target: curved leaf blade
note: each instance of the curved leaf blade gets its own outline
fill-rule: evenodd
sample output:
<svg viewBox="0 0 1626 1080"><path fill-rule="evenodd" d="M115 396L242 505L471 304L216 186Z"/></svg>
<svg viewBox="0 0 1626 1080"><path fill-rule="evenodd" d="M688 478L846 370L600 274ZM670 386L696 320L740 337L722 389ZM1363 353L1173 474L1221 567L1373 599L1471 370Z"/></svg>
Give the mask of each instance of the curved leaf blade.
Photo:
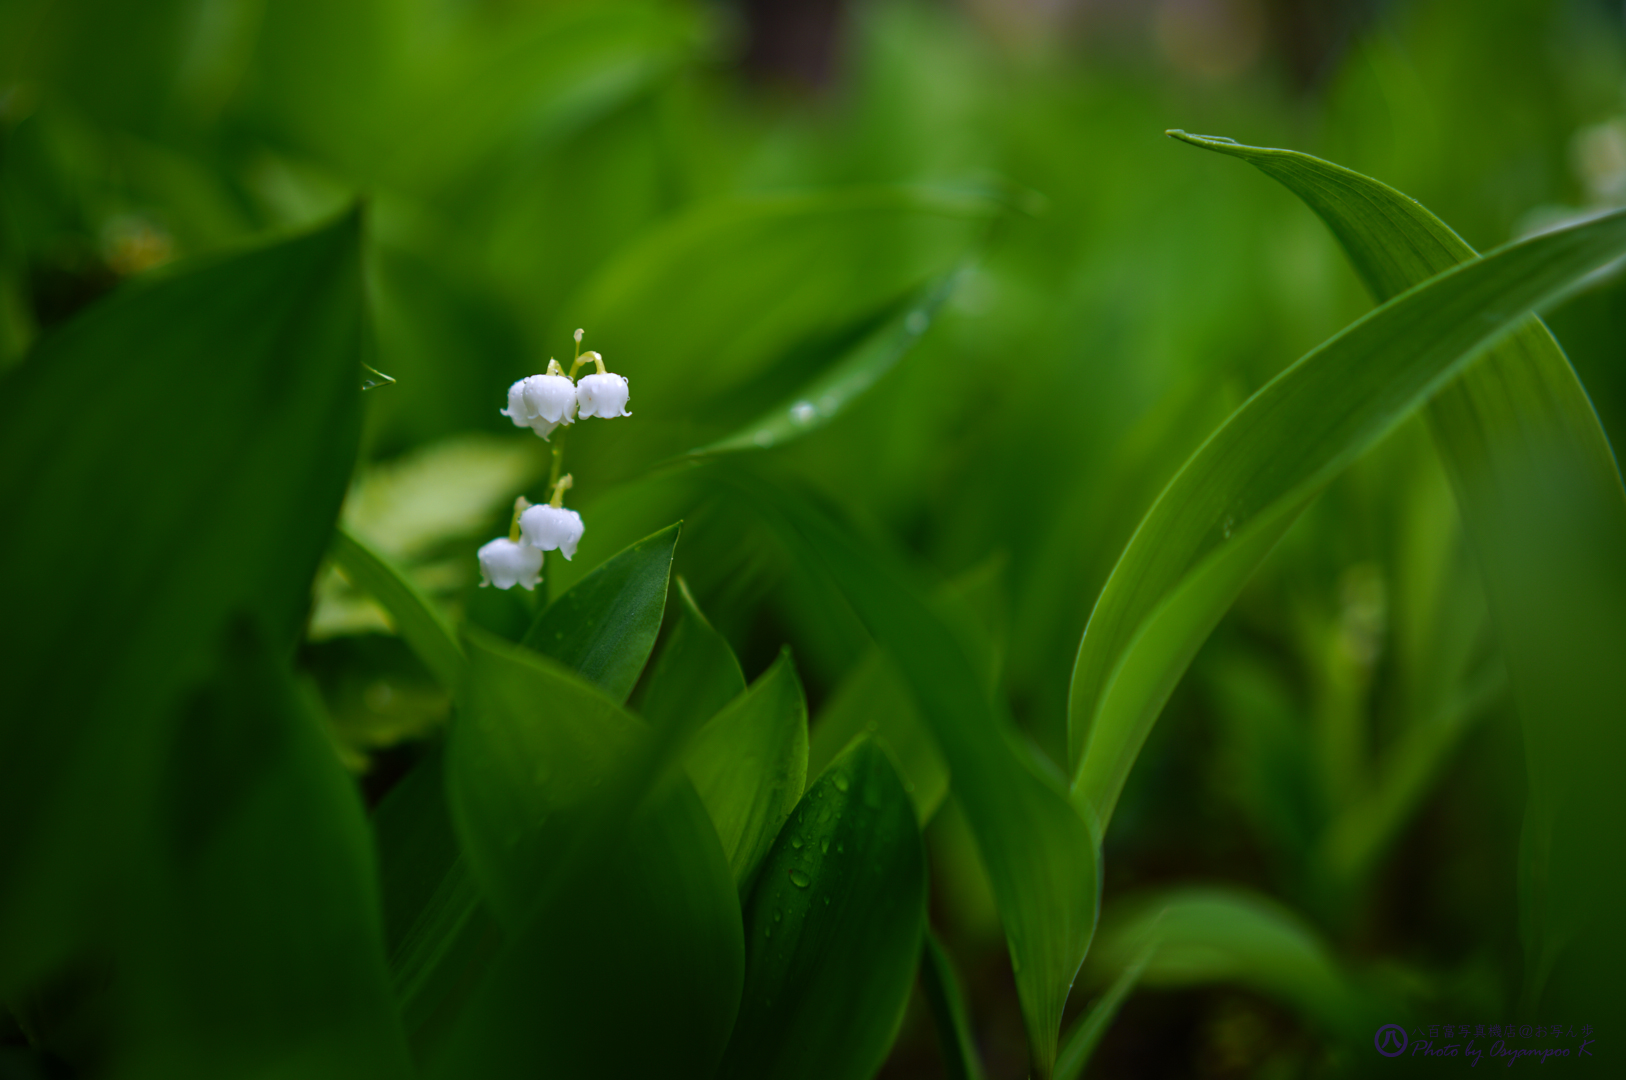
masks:
<svg viewBox="0 0 1626 1080"><path fill-rule="evenodd" d="M1106 914L1089 968L1105 972L1121 971L1143 962L1142 984L1149 986L1187 986L1226 982L1249 986L1297 1009L1331 1032L1369 1035L1377 1023L1373 1000L1348 974L1319 934L1295 913L1264 897L1230 888L1187 887L1129 903ZM1148 963L1145 954L1148 946L1155 946Z"/></svg>
<svg viewBox="0 0 1626 1080"><path fill-rule="evenodd" d="M744 675L730 646L699 609L681 575L676 580L680 605L679 617L659 655L642 692L640 713L656 728L676 723L698 726L747 689Z"/></svg>
<svg viewBox="0 0 1626 1080"><path fill-rule="evenodd" d="M1124 683L1125 701L1113 702L1114 680L1141 640L1157 644L1169 635L1201 639L1194 629L1218 619L1246 578L1247 560L1256 562L1270 549L1265 537L1288 522L1319 487L1455 376L1485 347L1509 332L1532 308L1555 297L1626 248L1626 214L1619 213L1509 246L1437 277L1379 308L1290 367L1246 402L1182 468L1146 515L1101 594L1079 649L1070 698L1070 742L1078 771L1075 794L1103 830L1131 763L1193 648L1164 648L1166 674ZM1210 589L1211 596L1153 638L1143 636L1151 617L1185 587L1206 560L1234 584Z"/></svg>
<svg viewBox="0 0 1626 1080"><path fill-rule="evenodd" d="M958 634L908 585L909 573L864 549L824 515L762 482L738 475L734 479L806 564L824 567L877 640L896 659L951 771L953 789L966 815L992 884L1011 954L1035 1075L1045 1079L1052 1074L1063 1007L1095 927L1099 894L1098 847L1086 821L1069 802L1063 787L1014 736L1011 723L985 691L978 664L970 659Z"/></svg>
<svg viewBox="0 0 1626 1080"><path fill-rule="evenodd" d="M628 547L603 564L552 603L534 622L521 643L555 660L601 688L619 703L626 701L653 649L664 614L671 564L682 523L675 523Z"/></svg>
<svg viewBox="0 0 1626 1080"><path fill-rule="evenodd" d="M908 353L926 332L964 273L959 270L942 276L919 291L909 303L788 400L762 414L739 431L689 452L688 457L695 458L782 446L826 426L883 377Z"/></svg>
<svg viewBox="0 0 1626 1080"><path fill-rule="evenodd" d="M1589 974L1572 969L1559 981L1571 1000L1598 1001L1603 992L1619 993L1615 972L1626 949L1610 913L1626 902L1621 880L1571 842L1619 813L1597 810L1618 798L1618 783L1603 778L1626 769L1606 703L1626 695L1626 681L1594 660L1599 641L1612 633L1607 619L1582 617L1620 576L1620 560L1599 553L1626 551L1626 491L1603 429L1563 351L1539 319L1531 318L1435 397L1426 411L1485 583L1524 730L1532 774L1523 872L1526 879L1527 996L1541 995L1546 974L1565 949ZM1381 301L1477 253L1419 203L1371 178L1303 154L1175 133L1177 138L1248 161L1298 195L1333 231L1368 288ZM1346 858L1372 847L1383 819L1404 811L1404 771L1393 802L1367 821L1367 834L1347 829L1334 836ZM1568 882L1550 893L1536 886L1537 878ZM1581 939L1589 942L1585 951L1566 946Z"/></svg>
<svg viewBox="0 0 1626 1080"><path fill-rule="evenodd" d="M454 693L458 690L465 661L462 649L448 618L398 568L342 527L337 527L328 554L347 579L360 590L370 595L388 612L401 636L444 688Z"/></svg>
<svg viewBox="0 0 1626 1080"><path fill-rule="evenodd" d="M805 796L770 852L746 910L748 952L746 983L739 1018L718 1076L727 1080L773 1076L779 1080L866 1080L880 1066L896 1033L913 979L925 920L925 856L910 801L883 750L868 740L847 752Z"/></svg>
<svg viewBox="0 0 1626 1080"><path fill-rule="evenodd" d="M716 828L736 882L743 894L747 891L758 866L803 793L808 763L807 711L804 693L788 648L752 686L703 726L691 743L685 759L688 774Z"/></svg>
<svg viewBox="0 0 1626 1080"><path fill-rule="evenodd" d="M79 929L103 921L95 909L118 893L119 865L143 849L157 782L152 761L173 722L177 697L206 671L228 620L247 611L260 619L273 649L291 648L309 604L309 590L353 467L360 427L358 374L365 332L360 216L353 213L313 233L175 268L119 290L37 344L0 391L0 499L8 524L0 533L0 606L6 613L0 669L0 809L14 825L0 840L0 993L10 992L52 962ZM117 543L102 530L78 526L92 506L99 521L118 522Z"/></svg>
<svg viewBox="0 0 1626 1080"><path fill-rule="evenodd" d="M976 1047L967 1011L952 962L935 935L927 929L921 961L921 982L937 1028L939 1045L949 1080L986 1080L986 1074ZM1058 1076L1062 1065L1058 1061Z"/></svg>

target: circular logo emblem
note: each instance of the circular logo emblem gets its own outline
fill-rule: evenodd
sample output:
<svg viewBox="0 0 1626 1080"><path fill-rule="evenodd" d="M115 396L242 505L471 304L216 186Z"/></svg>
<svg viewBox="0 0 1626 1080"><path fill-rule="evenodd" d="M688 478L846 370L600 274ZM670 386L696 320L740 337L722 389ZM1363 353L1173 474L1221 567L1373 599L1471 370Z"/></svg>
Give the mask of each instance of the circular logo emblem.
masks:
<svg viewBox="0 0 1626 1080"><path fill-rule="evenodd" d="M1378 1029L1374 1037L1374 1045L1378 1052L1383 1056L1392 1058L1404 1052L1408 1042L1405 1030L1401 1026L1394 1024L1386 1024Z"/></svg>

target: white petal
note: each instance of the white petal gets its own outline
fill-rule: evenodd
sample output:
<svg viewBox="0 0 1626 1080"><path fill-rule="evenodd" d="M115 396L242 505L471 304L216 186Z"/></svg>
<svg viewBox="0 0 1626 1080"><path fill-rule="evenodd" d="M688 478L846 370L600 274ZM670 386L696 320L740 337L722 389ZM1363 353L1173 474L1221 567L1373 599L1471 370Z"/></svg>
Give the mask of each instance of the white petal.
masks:
<svg viewBox="0 0 1626 1080"><path fill-rule="evenodd" d="M482 576L482 587L494 584L497 588L506 590L517 584L531 591L540 581L542 552L505 538L498 538L487 543L478 550L478 558Z"/></svg>
<svg viewBox="0 0 1626 1080"><path fill-rule="evenodd" d="M525 404L531 415L556 423L570 423L575 417L577 406L577 390L575 384L567 377L560 375L540 375L531 377L524 381L523 395Z"/></svg>
<svg viewBox="0 0 1626 1080"><path fill-rule="evenodd" d="M582 520L577 512L548 505L537 505L529 508L522 513L520 520L523 542L540 551L559 549L567 559L572 559L584 531Z"/></svg>
<svg viewBox="0 0 1626 1080"><path fill-rule="evenodd" d="M610 418L632 415L626 410L629 394L628 382L625 377L612 373L587 375L576 385L580 416Z"/></svg>

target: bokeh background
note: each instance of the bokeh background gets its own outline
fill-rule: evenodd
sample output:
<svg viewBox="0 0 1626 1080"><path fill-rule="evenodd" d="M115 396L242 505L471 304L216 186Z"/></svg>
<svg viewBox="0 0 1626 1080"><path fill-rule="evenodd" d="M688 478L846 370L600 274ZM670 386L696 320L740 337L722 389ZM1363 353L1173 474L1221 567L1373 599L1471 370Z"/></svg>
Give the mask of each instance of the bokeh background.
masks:
<svg viewBox="0 0 1626 1080"><path fill-rule="evenodd" d="M917 345L852 409L804 439L760 452L752 466L782 483L811 486L916 564L983 629L1002 694L1039 752L1064 761L1067 679L1093 600L1143 512L1184 458L1248 393L1372 306L1328 233L1293 197L1247 167L1164 138L1172 127L1312 152L1416 196L1481 251L1626 199L1626 13L1616 0L747 0L735 3L508 0L5 0L0 5L0 367L123 280L322 220L364 198L375 367L395 380L369 391L365 449L345 520L462 618L511 635L535 600L476 588L475 546L504 530L514 494L542 500L548 448L498 415L508 383L567 353L575 326L631 384L634 421L571 432L572 501L589 525L577 559L547 565L552 596L629 542L683 517L677 568L754 677L791 645L818 725L882 683L860 624L684 457L784 399L931 288L953 289ZM1509 1009L1522 977L1515 887L1524 759L1483 597L1427 432L1404 425L1322 496L1250 585L1181 683L1139 763L1106 840L1105 927L1072 1008L1113 973L1112 931L1158 890L1223 884L1292 912L1343 979L1444 1018L1480 1021ZM1324 994L1221 965L1153 971L1117 1020L1088 1076L1321 1076L1337 1057ZM300 662L328 703L334 746L374 801L434 742L451 706L368 601L325 571ZM931 823L932 919L965 978L976 1033L993 1077L1025 1076L1024 1038L998 919L952 798ZM1626 284L1605 274L1549 316L1616 444L1626 424ZM929 1015L913 1003L884 1077L942 1076Z"/></svg>

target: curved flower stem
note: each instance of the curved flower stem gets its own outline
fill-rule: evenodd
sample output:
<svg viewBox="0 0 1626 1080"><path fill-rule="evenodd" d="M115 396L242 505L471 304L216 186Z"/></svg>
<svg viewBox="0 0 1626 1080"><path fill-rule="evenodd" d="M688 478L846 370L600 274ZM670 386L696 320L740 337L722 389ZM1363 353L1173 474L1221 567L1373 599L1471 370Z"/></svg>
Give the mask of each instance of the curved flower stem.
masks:
<svg viewBox="0 0 1626 1080"><path fill-rule="evenodd" d="M528 509L532 504L522 495L516 498L509 533L509 542L518 543L521 537L520 518L524 510Z"/></svg>
<svg viewBox="0 0 1626 1080"><path fill-rule="evenodd" d="M566 474L555 482L550 502L551 507L562 508L564 493L573 486L573 478L570 474Z"/></svg>

